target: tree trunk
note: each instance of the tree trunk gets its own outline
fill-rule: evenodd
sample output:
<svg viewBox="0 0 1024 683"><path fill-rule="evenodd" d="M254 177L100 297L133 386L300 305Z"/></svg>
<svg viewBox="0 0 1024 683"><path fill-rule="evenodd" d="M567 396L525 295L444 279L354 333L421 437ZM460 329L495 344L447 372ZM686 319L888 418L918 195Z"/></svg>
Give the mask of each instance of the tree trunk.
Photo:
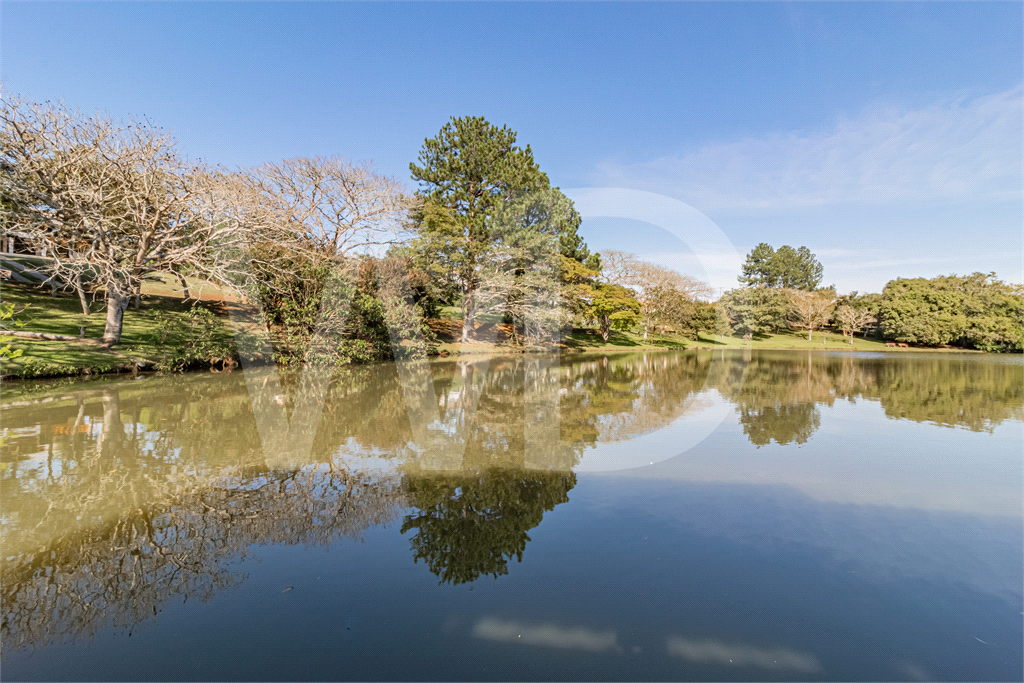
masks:
<svg viewBox="0 0 1024 683"><path fill-rule="evenodd" d="M126 436L120 413L119 394L116 390L105 390L102 398L103 414L103 420L96 446L97 453L109 462L114 461L118 456L122 455L123 445L126 440Z"/></svg>
<svg viewBox="0 0 1024 683"><path fill-rule="evenodd" d="M811 341L812 339L812 337L813 327L809 327L808 330L808 340Z"/></svg>
<svg viewBox="0 0 1024 683"><path fill-rule="evenodd" d="M141 279L135 289L134 298L134 306L135 310L139 310L140 306L141 290Z"/></svg>
<svg viewBox="0 0 1024 683"><path fill-rule="evenodd" d="M81 307L83 315L87 316L91 314L91 311L83 289L81 283L81 275L76 273L75 280L75 287Z"/></svg>
<svg viewBox="0 0 1024 683"><path fill-rule="evenodd" d="M472 327L471 310L472 312L473 297L473 292L468 292L463 299L463 326L461 338L461 343L468 343L470 340L470 331Z"/></svg>
<svg viewBox="0 0 1024 683"><path fill-rule="evenodd" d="M108 288L107 301L106 321L104 333L101 341L104 346L113 346L120 341L123 328L123 317L130 300L130 295L126 292L121 292L117 286Z"/></svg>
<svg viewBox="0 0 1024 683"><path fill-rule="evenodd" d="M183 294L185 299L188 300L192 298L190 292L186 279L179 273L177 273L177 276L183 289Z"/></svg>

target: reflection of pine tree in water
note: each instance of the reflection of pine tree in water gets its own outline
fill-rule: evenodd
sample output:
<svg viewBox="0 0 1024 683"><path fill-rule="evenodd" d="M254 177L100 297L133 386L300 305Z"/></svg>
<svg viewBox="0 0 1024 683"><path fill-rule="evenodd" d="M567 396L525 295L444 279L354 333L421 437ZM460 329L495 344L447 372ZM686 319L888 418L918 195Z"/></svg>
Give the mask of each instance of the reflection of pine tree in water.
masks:
<svg viewBox="0 0 1024 683"><path fill-rule="evenodd" d="M417 530L411 541L415 561L424 560L431 572L440 577L440 582L456 584L471 582L485 575L497 577L508 573L508 562L514 557L520 562L529 538L527 532L539 524L545 512L568 500L568 492L577 483L573 472L549 472L526 470L492 470L485 473L422 476L408 479L409 500L418 509L403 520L401 533Z"/></svg>

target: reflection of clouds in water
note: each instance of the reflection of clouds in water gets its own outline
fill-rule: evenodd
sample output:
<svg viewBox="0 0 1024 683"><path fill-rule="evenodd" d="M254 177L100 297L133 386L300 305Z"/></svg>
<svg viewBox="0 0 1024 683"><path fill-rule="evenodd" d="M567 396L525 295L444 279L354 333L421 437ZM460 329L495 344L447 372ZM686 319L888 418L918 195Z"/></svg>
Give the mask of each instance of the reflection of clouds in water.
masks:
<svg viewBox="0 0 1024 683"><path fill-rule="evenodd" d="M907 676L910 680L919 681L925 681L934 680L932 676L931 676L920 667L912 662L906 662L899 667L899 669L903 675Z"/></svg>
<svg viewBox="0 0 1024 683"><path fill-rule="evenodd" d="M617 643L617 635L615 631L596 632L584 627L566 628L550 624L532 625L519 624L518 622L501 620L491 617L485 617L474 625L472 635L478 638L501 642L510 642L566 649L575 649L596 652L607 650L621 650Z"/></svg>
<svg viewBox="0 0 1024 683"><path fill-rule="evenodd" d="M807 673L816 673L823 669L814 655L783 649L771 649L759 648L743 645L730 645L714 640L690 640L678 637L668 637L667 642L667 650L669 655L677 656L698 663L715 663L735 666L790 670Z"/></svg>

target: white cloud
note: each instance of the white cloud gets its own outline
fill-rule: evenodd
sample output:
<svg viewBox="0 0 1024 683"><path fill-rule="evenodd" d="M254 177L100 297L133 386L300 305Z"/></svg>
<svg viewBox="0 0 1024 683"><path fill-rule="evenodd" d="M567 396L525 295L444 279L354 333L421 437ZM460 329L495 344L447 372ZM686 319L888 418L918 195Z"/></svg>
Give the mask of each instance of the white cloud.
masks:
<svg viewBox="0 0 1024 683"><path fill-rule="evenodd" d="M782 133L736 141L713 142L690 153L626 165L607 162L598 167L599 183L666 193L708 211L715 209L776 209L848 203L955 200L1011 201L1021 199L1022 171L1022 87L1013 90L979 98L941 101L922 109L908 110L890 106L875 106L839 120L828 130Z"/></svg>
<svg viewBox="0 0 1024 683"><path fill-rule="evenodd" d="M531 625L497 619L492 617L485 617L474 625L472 633L475 637L488 640L565 649L575 649L594 652L609 650L622 651L617 642L617 635L615 631L607 631L597 632L584 627L573 627L567 628L549 624Z"/></svg>
<svg viewBox="0 0 1024 683"><path fill-rule="evenodd" d="M668 637L667 642L668 655L677 656L698 663L710 663L741 667L753 667L777 670L790 670L807 673L821 672L821 666L814 655L783 649L773 649L759 648L743 645L730 645L714 640L690 640L678 637Z"/></svg>

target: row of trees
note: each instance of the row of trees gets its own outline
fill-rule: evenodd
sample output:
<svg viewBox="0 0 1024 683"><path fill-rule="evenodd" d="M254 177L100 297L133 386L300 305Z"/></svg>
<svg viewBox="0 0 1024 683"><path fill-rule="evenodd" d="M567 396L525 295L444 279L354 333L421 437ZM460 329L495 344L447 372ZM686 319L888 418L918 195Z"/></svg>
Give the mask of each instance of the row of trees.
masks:
<svg viewBox="0 0 1024 683"><path fill-rule="evenodd" d="M245 301L257 303L273 333L278 357L302 358L311 347L329 347L347 357L384 357L399 347L424 351L432 333L424 322L446 304L462 308L462 342L472 341L480 320L505 322L515 343L546 341L577 324L596 324L607 341L611 329L678 323L705 291L703 284L620 253L612 256L621 268L603 273L600 255L592 254L577 232L581 216L539 168L529 147L518 147L515 132L477 117L454 118L424 145L410 171L420 186L414 196L404 195L399 182L339 158L294 159L233 171L184 160L171 136L148 121L117 122L104 116L84 117L61 106L7 99L2 103L1 212L4 236L31 243L50 259L44 267L53 285L76 291L85 315L90 314L89 293L106 298L105 345L119 343L126 310L147 279L175 277L190 297L189 287L209 283L238 292Z"/></svg>
<svg viewBox="0 0 1024 683"><path fill-rule="evenodd" d="M336 266L350 266L370 249L400 242L408 202L396 182L338 158L297 159L235 172L185 160L169 134L147 121L130 120L122 124L104 116L84 117L61 106L7 99L3 102L0 162L0 209L5 235L36 244L49 259L44 267L53 282L77 291L84 314L91 313L86 292L100 292L106 299L106 323L102 341L109 346L120 341L125 310L146 279L162 274L178 278L188 293L188 281L213 284L267 300L274 312L271 317L292 319L293 309L307 307L321 293L326 273Z"/></svg>
<svg viewBox="0 0 1024 683"><path fill-rule="evenodd" d="M760 244L748 254L739 281L747 286L726 292L717 302L721 318L718 331L757 335L776 333L789 329L806 329L811 340L814 330L835 330L852 339L855 334L870 335L897 342L931 346L952 345L989 351L1021 351L1024 346L1024 287L1001 282L994 273L891 280L880 293L836 295L834 287L820 288L822 267L806 247L795 249L785 246L776 251L766 244Z"/></svg>
<svg viewBox="0 0 1024 683"><path fill-rule="evenodd" d="M50 281L77 293L84 315L91 313L87 294L106 297L105 345L119 343L126 308L148 278L175 277L186 291L207 282L237 291L244 300L258 305L273 334L278 358L303 358L312 347L350 358L381 358L396 352L425 353L433 334L425 322L446 305L461 308L463 342L473 342L482 326L494 341L500 323L513 344L548 342L576 326L595 326L607 342L612 330L640 328L644 337L667 329L695 338L701 333L759 335L793 328L813 331L831 328L849 336L873 332L904 343L957 344L988 350L1021 350L1021 290L986 275L891 281L882 294L837 296L833 288L821 288L823 268L808 248L759 244L748 255L736 288L711 304L707 283L619 251L592 253L578 231L582 219L571 202L540 169L529 146L518 147L516 132L478 117L454 118L424 144L410 170L419 189L407 196L398 182L338 157L295 159L232 171L186 160L168 133L146 121L84 117L61 106L7 99L3 101L0 165L0 217L5 235L37 244L47 256Z"/></svg>

